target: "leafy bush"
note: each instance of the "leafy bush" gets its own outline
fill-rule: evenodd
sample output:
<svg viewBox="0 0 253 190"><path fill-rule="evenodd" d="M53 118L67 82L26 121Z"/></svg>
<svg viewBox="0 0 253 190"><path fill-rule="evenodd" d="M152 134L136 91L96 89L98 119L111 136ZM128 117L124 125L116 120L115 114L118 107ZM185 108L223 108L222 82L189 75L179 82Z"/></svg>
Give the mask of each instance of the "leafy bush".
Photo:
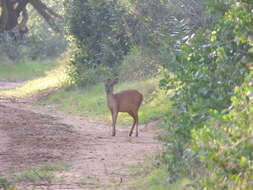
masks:
<svg viewBox="0 0 253 190"><path fill-rule="evenodd" d="M15 36L11 36L7 33L1 33L0 36L0 54L1 56L5 56L9 58L10 59L15 60L24 58L23 50L24 50L23 48L25 44L25 40L15 40Z"/></svg>
<svg viewBox="0 0 253 190"><path fill-rule="evenodd" d="M20 36L13 36L7 33L4 33L0 34L0 54L3 56L7 56L9 59L14 60L34 59L33 60L39 59L56 57L57 56L65 51L67 47L67 41L60 35L53 34L46 29L42 27L41 27L40 31L35 32L21 38L18 37Z"/></svg>
<svg viewBox="0 0 253 190"><path fill-rule="evenodd" d="M77 80L85 83L84 74L84 70L89 72L88 69L95 69L104 64L105 69L110 68L120 63L124 55L126 55L130 47L130 41L125 29L125 24L127 17L127 11L117 3L113 1L105 1L101 2L77 0L65 0L65 6L66 10L65 15L67 21L67 25L66 29L70 40L71 38L73 49L73 57L71 63L76 74L74 79L81 78Z"/></svg>
<svg viewBox="0 0 253 190"><path fill-rule="evenodd" d="M78 64L77 66L75 63L75 66L71 65L70 65L68 69L68 73L70 77L71 84L77 86L81 87L84 86L98 84L96 83L101 82L106 78L112 76L113 70L111 68L100 65L95 68L89 68L83 67L83 66Z"/></svg>
<svg viewBox="0 0 253 190"><path fill-rule="evenodd" d="M136 80L141 80L154 77L158 74L159 64L160 66L159 61L158 61L151 57L145 54L141 49L141 48L134 47L129 53L129 54L125 56L123 61L122 63L117 69L121 80L129 80L127 81Z"/></svg>
<svg viewBox="0 0 253 190"><path fill-rule="evenodd" d="M54 34L48 31L41 31L35 34L31 34L30 36L27 36L27 42L25 46L23 47L24 49L24 56L31 59L35 60L37 59L54 58L65 52L68 46L68 44L66 40L62 35Z"/></svg>
<svg viewBox="0 0 253 190"><path fill-rule="evenodd" d="M163 47L166 62L165 67L167 71L166 76L161 82L161 86L166 89L171 88L175 88L174 101L174 108L168 114L165 125L169 132L165 138L168 146L165 158L171 177L171 181L175 181L179 176L187 176L194 179L201 170L202 166L199 161L200 157L190 146L192 142L192 131L197 131L203 128L211 119L213 114L210 110L214 110L219 114L231 104L231 98L234 94L234 88L241 85L244 81L245 74L249 71L248 66L253 60L251 40L252 31L248 28L251 28L253 23L252 4L246 1L242 1L233 4L233 6L229 7L223 17L218 20L212 30L200 31L193 34L187 33L187 30L177 31L176 35L171 36L164 38L165 45Z"/></svg>
<svg viewBox="0 0 253 190"><path fill-rule="evenodd" d="M212 112L212 117L208 123L201 129L197 130L193 130L193 139L191 147L196 153L206 168L205 176L200 177L200 184L202 189L227 189L231 190L240 189L252 189L253 163L253 138L252 134L253 114L253 72L248 76L247 76L243 85L235 88L235 96L233 96L231 110L228 114L223 115L214 110Z"/></svg>

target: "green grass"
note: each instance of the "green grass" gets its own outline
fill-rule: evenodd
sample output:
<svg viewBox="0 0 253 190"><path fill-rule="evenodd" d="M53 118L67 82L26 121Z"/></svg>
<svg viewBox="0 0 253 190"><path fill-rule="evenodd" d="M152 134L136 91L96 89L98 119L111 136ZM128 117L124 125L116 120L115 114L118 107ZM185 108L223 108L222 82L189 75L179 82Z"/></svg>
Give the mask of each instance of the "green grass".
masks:
<svg viewBox="0 0 253 190"><path fill-rule="evenodd" d="M160 158L160 153L158 152L156 153L148 156L142 163L137 165L133 165L129 167L129 172L131 176L134 176L132 181L131 180L124 185L126 185L132 190L137 190L141 189L150 190L170 190L169 188L169 184L167 180L168 178L168 173L166 170L166 168L162 168L158 167L153 163L157 163L157 158Z"/></svg>
<svg viewBox="0 0 253 190"><path fill-rule="evenodd" d="M150 190L169 190L168 182L167 181L168 173L165 169L157 168L159 169L154 169L149 173L140 173L140 175L138 175L138 179L130 184L129 186L130 186L132 190L137 190L141 189ZM147 174L145 175L143 177L143 174ZM140 176L141 174L141 178Z"/></svg>
<svg viewBox="0 0 253 190"><path fill-rule="evenodd" d="M35 95L45 90L51 89L54 88L58 88L64 85L68 80L68 76L66 73L66 65L62 64L55 68L49 72L45 72L45 75L43 76L26 82L21 86L14 89L11 89L0 91L0 96L15 98L22 98L30 96Z"/></svg>
<svg viewBox="0 0 253 190"><path fill-rule="evenodd" d="M192 183L191 181L185 178L181 179L176 182L172 184L171 184L169 180L169 176L170 176L167 169L164 164L160 162L160 158L161 156L159 152L153 155L149 155L142 163L137 165L133 165L129 167L129 174L134 177L131 178L133 179L125 183L125 185L129 188L127 189L136 190L144 189L147 190L184 190L189 189L189 185L193 184ZM159 165L156 164L159 163Z"/></svg>
<svg viewBox="0 0 253 190"><path fill-rule="evenodd" d="M55 175L56 173L54 172L59 172L66 171L70 169L70 166L66 164L62 163L57 163L59 164L45 164L29 169L21 171L12 170L8 171L7 170L4 174L5 177L0 177L0 188L2 187L7 189L9 187L10 189L15 186L18 184L25 183L37 184L42 182L47 184L56 183L64 181L64 179L59 177Z"/></svg>
<svg viewBox="0 0 253 190"><path fill-rule="evenodd" d="M30 80L39 77L45 76L47 71L51 70L59 65L59 61L55 60L32 61L17 61L15 62L6 60L4 57L0 57L0 80L15 81L21 81Z"/></svg>
<svg viewBox="0 0 253 190"><path fill-rule="evenodd" d="M12 178L13 183L28 182L33 183L37 183L43 181L50 182L62 180L56 177L54 172L58 172L65 171L70 169L70 166L65 164L45 164L34 168L18 172L14 172L14 174Z"/></svg>
<svg viewBox="0 0 253 190"><path fill-rule="evenodd" d="M111 120L111 116L106 104L106 96L104 86L101 81L101 83L94 86L83 88L63 88L49 96L49 98L46 103L51 104L55 104L62 110L69 112L83 114L95 118L100 118L107 121ZM138 89L144 96L144 105L142 105L139 112L140 122L142 123L146 123L153 119L157 119L163 116L168 109L170 105L167 96L164 91L160 90L158 86L158 79L150 79L143 81L129 82L121 83L116 86L114 91L116 92L125 89ZM125 113L120 113L118 118L119 122L125 121L122 124L129 124L129 122L132 122L132 118Z"/></svg>
<svg viewBox="0 0 253 190"><path fill-rule="evenodd" d="M169 177L168 172L166 168L154 168L153 170L147 173L141 173L140 175L136 175L138 176L137 179L129 184L131 190L137 190L141 189L150 190L184 190L188 189L187 187L193 183L189 180L185 178L186 179L182 179L173 184L170 184L168 180L169 180Z"/></svg>

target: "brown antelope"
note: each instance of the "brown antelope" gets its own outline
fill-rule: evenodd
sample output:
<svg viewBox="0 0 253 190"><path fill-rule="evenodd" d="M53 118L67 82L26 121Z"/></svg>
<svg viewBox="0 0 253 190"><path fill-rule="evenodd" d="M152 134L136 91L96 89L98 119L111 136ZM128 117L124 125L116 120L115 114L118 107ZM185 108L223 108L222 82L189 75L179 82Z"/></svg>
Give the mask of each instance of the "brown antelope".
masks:
<svg viewBox="0 0 253 190"><path fill-rule="evenodd" d="M117 93L113 93L113 86L118 83L118 78L114 78L116 79L108 79L104 81L105 85L105 88L107 96L107 104L109 109L110 109L112 116L112 128L113 126L112 132L112 136L116 136L116 129L115 127L118 114L118 112L126 112L132 117L134 121L132 127L130 131L129 136L131 136L135 126L136 128L136 138L138 135L138 111L143 99L143 95L139 92L136 90L127 90L121 91Z"/></svg>

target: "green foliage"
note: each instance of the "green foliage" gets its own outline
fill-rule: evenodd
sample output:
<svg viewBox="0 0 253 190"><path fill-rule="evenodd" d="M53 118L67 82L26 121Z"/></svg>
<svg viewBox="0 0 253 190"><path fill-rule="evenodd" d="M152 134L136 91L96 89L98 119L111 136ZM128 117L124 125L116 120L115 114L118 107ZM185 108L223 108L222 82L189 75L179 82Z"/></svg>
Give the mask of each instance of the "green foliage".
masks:
<svg viewBox="0 0 253 190"><path fill-rule="evenodd" d="M57 35L53 35L51 32L47 31L40 31L40 35L39 33L32 34L25 36L21 39L16 40L15 37L11 36L10 35L6 33L4 34L0 34L0 55L3 56L7 57L12 60L16 61L17 60L23 60L23 61L31 59L33 60L53 58L57 56L65 51L67 47L67 43L66 40L64 40L62 36ZM44 27L43 29L40 30L44 30Z"/></svg>
<svg viewBox="0 0 253 190"><path fill-rule="evenodd" d="M131 42L125 28L125 24L128 14L126 10L116 2L112 1L101 1L65 0L65 10L66 8L65 16L67 21L67 25L66 29L72 44L74 50L71 62L73 66L75 75L72 75L75 81L86 84L88 83L83 77L82 73L86 72L89 69L93 69L101 65L107 68L111 68L115 65L119 64L122 60L122 58L129 50ZM80 76L80 79L76 78Z"/></svg>
<svg viewBox="0 0 253 190"><path fill-rule="evenodd" d="M161 36L161 31L165 29L168 24L167 20L169 13L168 2L161 0L129 0L130 4L130 11L132 14L133 19L128 23L128 27L131 34L131 39L144 50L147 48L151 49L151 51L147 52L146 51L147 55L154 55L158 53L159 42L160 34Z"/></svg>
<svg viewBox="0 0 253 190"><path fill-rule="evenodd" d="M124 81L139 80L143 80L157 76L159 74L158 69L159 71L159 61L155 60L153 57L149 56L144 52L143 52L141 48L133 47L135 48L132 48L128 55L125 56L123 61L121 65L117 67L118 73L120 80Z"/></svg>
<svg viewBox="0 0 253 190"><path fill-rule="evenodd" d="M12 37L6 33L1 33L0 36L0 55L3 56L7 56L9 58L14 60L19 58L23 57L21 50L20 52L20 47L22 47L24 43L23 41L16 41L15 42L14 37Z"/></svg>
<svg viewBox="0 0 253 190"><path fill-rule="evenodd" d="M200 184L201 188L213 190L216 189L227 189L231 190L240 189L252 189L253 186L252 181L253 172L252 168L253 158L253 145L252 147L253 139L252 127L253 121L253 72L248 76L247 76L243 85L235 88L235 96L233 96L231 110L228 114L222 115L216 111L212 111L212 118L201 130L193 130L193 138L191 147L198 155L202 163L206 168L205 176L200 178Z"/></svg>
<svg viewBox="0 0 253 190"><path fill-rule="evenodd" d="M212 15L213 13L216 18L219 17L224 16L224 15L226 12L231 6L231 4L235 1L231 0L205 0L204 3L206 7L207 5L208 10Z"/></svg>
<svg viewBox="0 0 253 190"><path fill-rule="evenodd" d="M167 151L165 157L171 175L171 181L175 181L179 176L188 176L193 179L201 170L202 166L199 162L200 156L195 150L190 147L192 140L192 131L197 131L202 129L209 121L212 117L212 109L219 114L231 104L231 98L234 94L234 87L242 85L245 75L249 71L248 66L253 62L253 56L251 52L252 44L251 46L252 26L252 4L248 3L242 3L237 2L227 8L225 15L217 20L213 29L204 31L198 31L190 36L186 30L179 31L176 26L176 35L170 36L163 39L165 44L163 48L165 60L166 77L161 82L161 86L166 89L172 88L176 90L173 99L175 103L172 110L169 111L167 118L165 122L165 126L169 132L165 139L167 143ZM232 1L226 1L227 4Z"/></svg>
<svg viewBox="0 0 253 190"><path fill-rule="evenodd" d="M106 67L103 65L96 66L95 68L86 68L81 65L74 64L70 64L68 68L68 75L70 76L70 80L72 85L79 86L81 87L94 85L113 75L115 69L107 67Z"/></svg>
<svg viewBox="0 0 253 190"><path fill-rule="evenodd" d="M12 183L7 179L2 177L0 177L0 188L4 190L8 189L9 188L10 188Z"/></svg>

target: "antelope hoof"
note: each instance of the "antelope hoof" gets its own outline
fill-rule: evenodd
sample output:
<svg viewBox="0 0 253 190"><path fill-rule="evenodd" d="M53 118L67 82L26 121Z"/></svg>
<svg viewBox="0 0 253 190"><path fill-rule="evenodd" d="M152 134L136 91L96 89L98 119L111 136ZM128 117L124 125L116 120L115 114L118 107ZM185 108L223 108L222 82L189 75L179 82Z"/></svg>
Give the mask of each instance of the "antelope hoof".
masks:
<svg viewBox="0 0 253 190"><path fill-rule="evenodd" d="M131 138L132 134L132 133L130 133L129 135Z"/></svg>

